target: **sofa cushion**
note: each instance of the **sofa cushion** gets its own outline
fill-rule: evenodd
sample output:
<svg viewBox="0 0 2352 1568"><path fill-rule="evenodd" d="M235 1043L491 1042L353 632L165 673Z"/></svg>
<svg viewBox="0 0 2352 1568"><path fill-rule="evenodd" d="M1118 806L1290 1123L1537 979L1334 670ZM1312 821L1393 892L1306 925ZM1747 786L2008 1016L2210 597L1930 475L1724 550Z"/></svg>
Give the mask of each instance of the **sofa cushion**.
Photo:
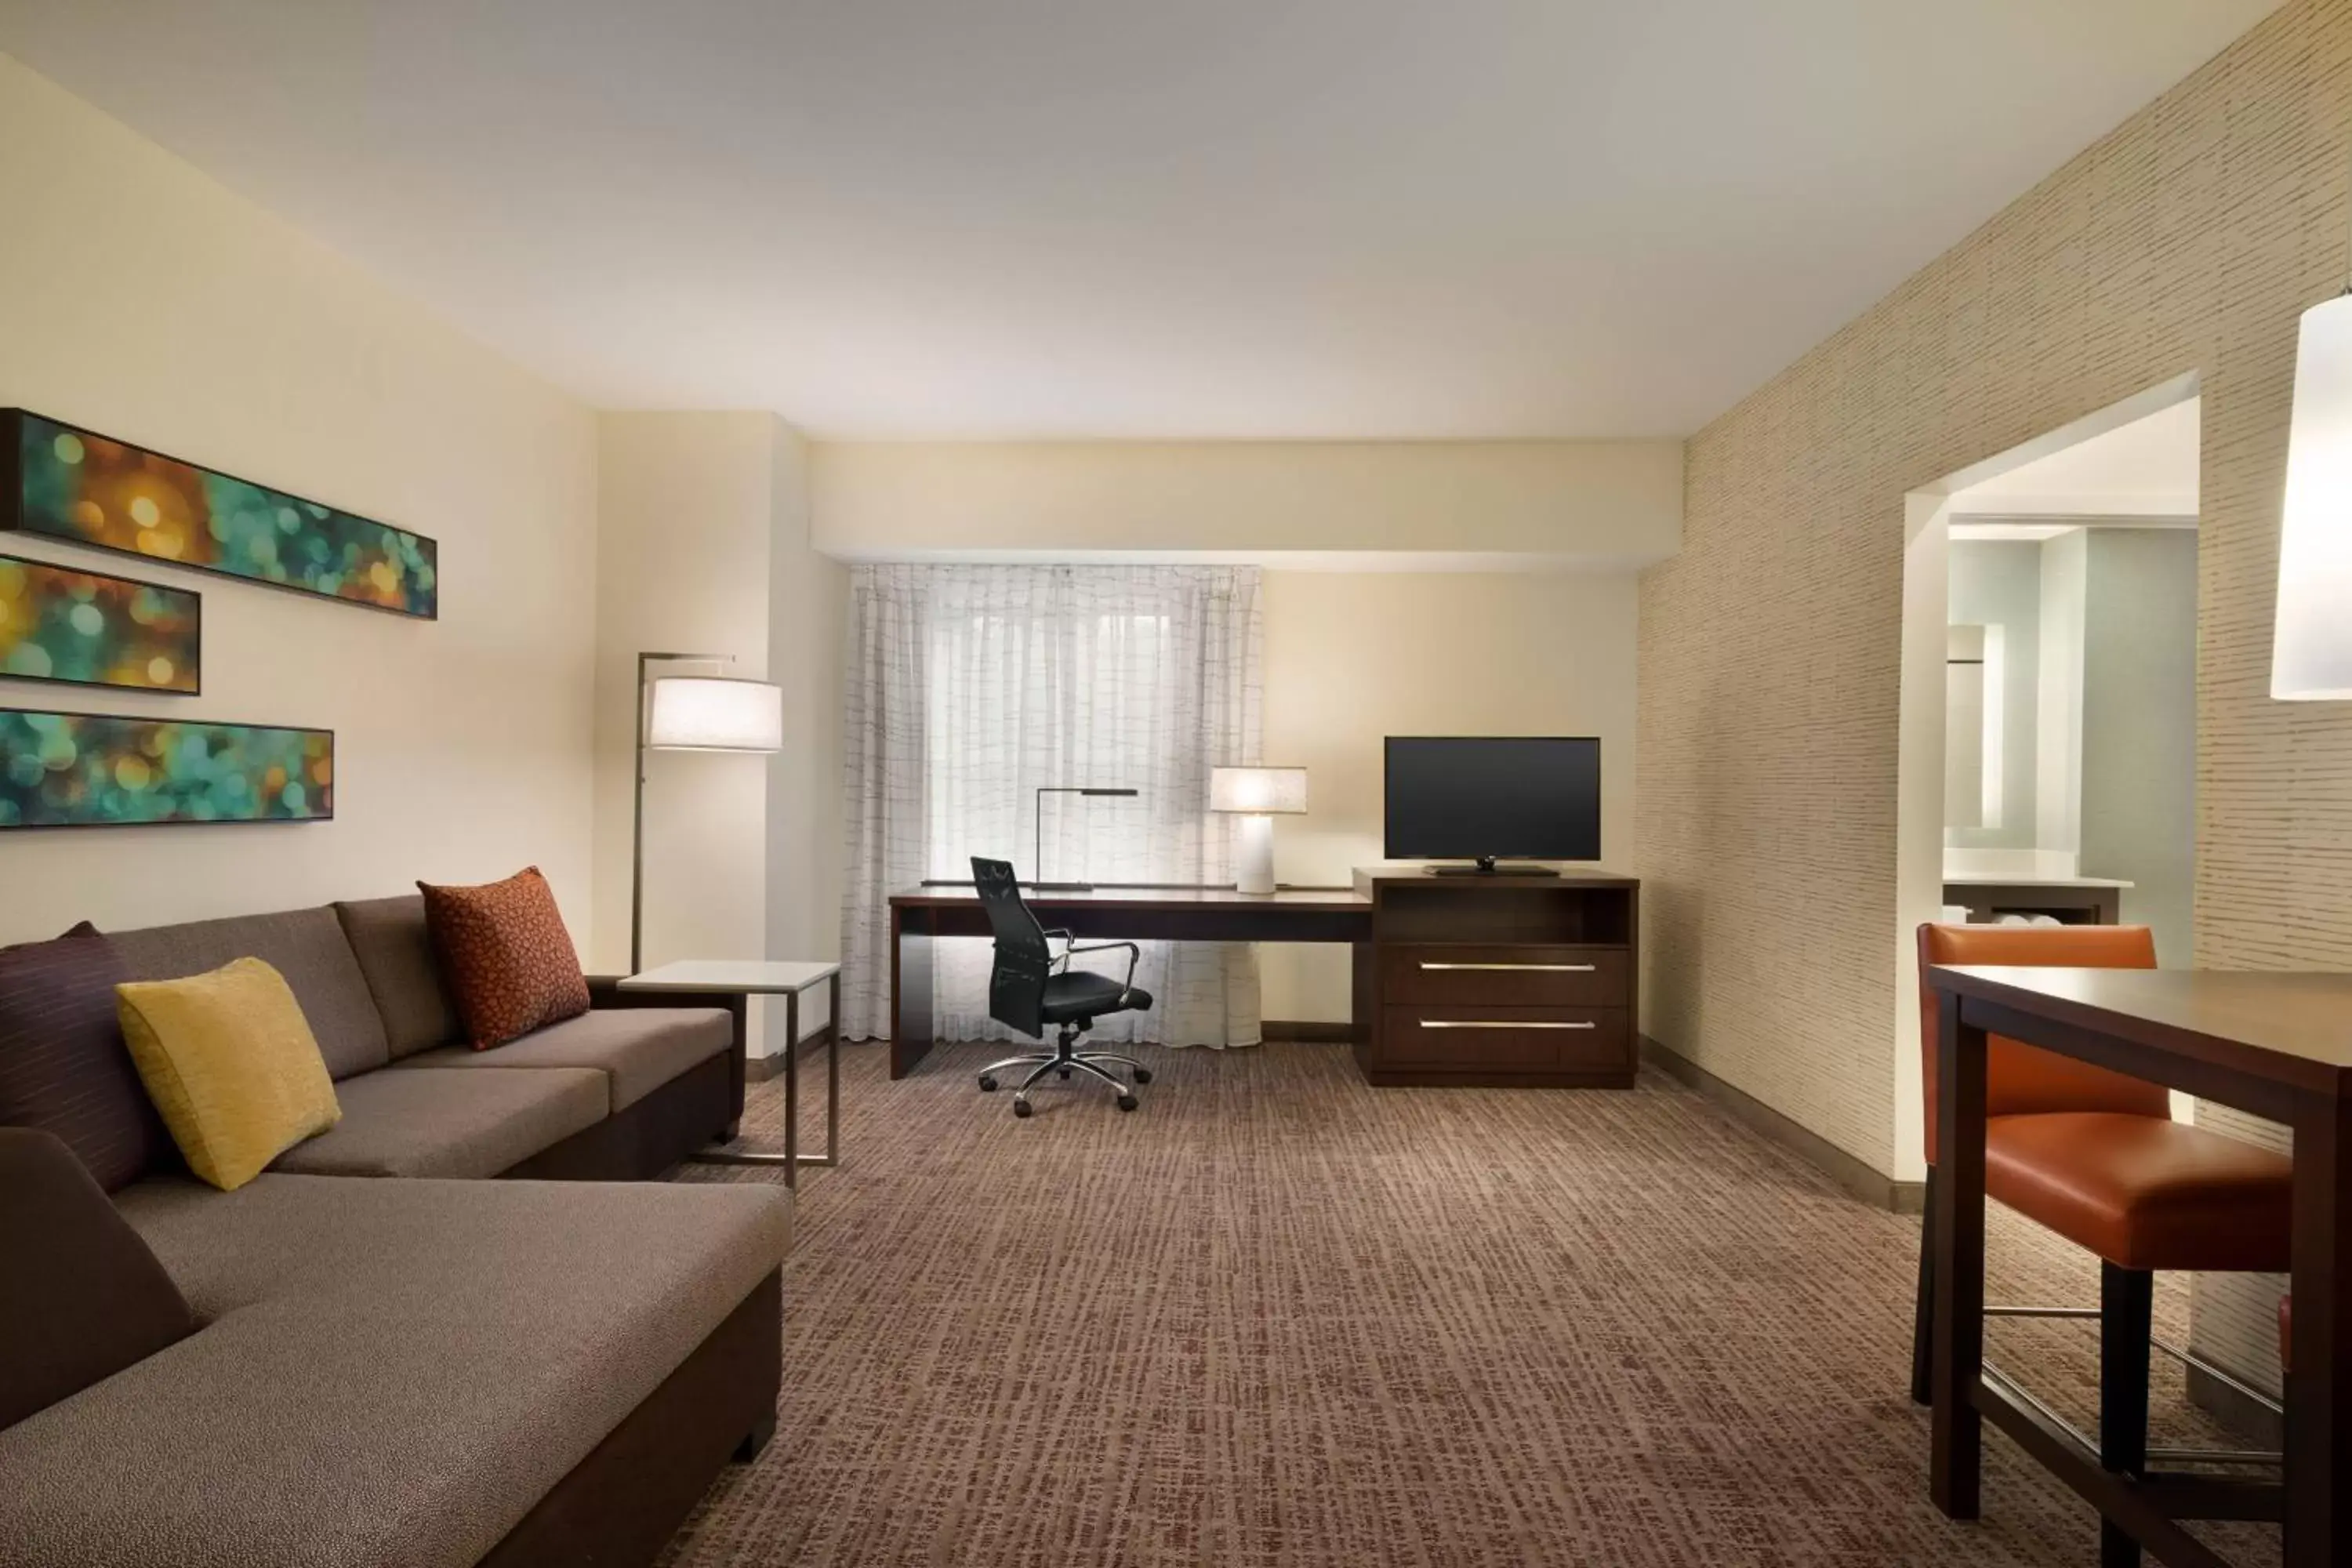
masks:
<svg viewBox="0 0 2352 1568"><path fill-rule="evenodd" d="M196 1324L188 1304L143 1240L110 1204L84 1164L63 1142L44 1131L0 1129L0 1428L7 1428L192 1333Z"/></svg>
<svg viewBox="0 0 2352 1568"><path fill-rule="evenodd" d="M122 1034L151 1096L194 1175L223 1191L244 1185L288 1148L334 1126L341 1117L334 1088L298 1003L279 973L261 959L242 957L212 973L172 980L127 983L117 987Z"/></svg>
<svg viewBox="0 0 2352 1568"><path fill-rule="evenodd" d="M549 886L535 866L500 882L468 887L420 884L434 948L468 1040L477 1049L487 1049L590 1009L591 998L580 963Z"/></svg>
<svg viewBox="0 0 2352 1568"><path fill-rule="evenodd" d="M172 979L215 970L239 957L258 957L284 975L315 1035L331 1077L340 1079L385 1065L389 1058L382 1019L339 921L331 908L316 908L107 933L132 980Z"/></svg>
<svg viewBox="0 0 2352 1568"><path fill-rule="evenodd" d="M333 907L383 1020L391 1058L396 1059L460 1040L462 1026L435 960L422 895L411 895L336 903Z"/></svg>
<svg viewBox="0 0 2352 1568"><path fill-rule="evenodd" d="M293 1147L272 1166L277 1171L320 1175L489 1178L606 1118L611 1108L607 1076L593 1069L544 1068L492 1071L394 1070L368 1074L338 1086L344 1118L333 1131Z"/></svg>
<svg viewBox="0 0 2352 1568"><path fill-rule="evenodd" d="M773 1186L345 1181L268 1174L227 1195L181 1180L138 1184L117 1200L209 1322L198 1334L0 1435L0 1562L224 1568L278 1563L384 1563L449 1568L478 1563L778 1265L790 1240L790 1202Z"/></svg>
<svg viewBox="0 0 2352 1568"><path fill-rule="evenodd" d="M467 1069L536 1068L592 1068L608 1074L614 1110L629 1107L690 1068L733 1047L732 1022L728 1012L704 1008L614 1008L599 1009L548 1026L515 1041L481 1052L459 1046L428 1052L395 1064L397 1068Z"/></svg>
<svg viewBox="0 0 2352 1568"><path fill-rule="evenodd" d="M128 976L115 948L85 924L58 940L0 949L0 1125L44 1129L60 1138L107 1191L117 1190L152 1170L170 1169L177 1153L138 1075L120 1031L114 986Z"/></svg>

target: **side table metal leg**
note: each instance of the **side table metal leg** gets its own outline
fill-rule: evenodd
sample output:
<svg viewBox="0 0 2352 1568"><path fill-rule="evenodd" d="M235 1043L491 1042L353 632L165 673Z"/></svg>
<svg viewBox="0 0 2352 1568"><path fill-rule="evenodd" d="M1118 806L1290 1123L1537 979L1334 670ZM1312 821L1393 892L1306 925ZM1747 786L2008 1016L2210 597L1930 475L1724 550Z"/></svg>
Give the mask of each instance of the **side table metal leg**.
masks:
<svg viewBox="0 0 2352 1568"><path fill-rule="evenodd" d="M784 1152L779 1153L718 1149L706 1150L688 1156L688 1163L729 1166L782 1168L787 1187L796 1187L797 1167L806 1162L797 1155L798 1090L795 1051L788 1049L785 1055L784 1079ZM786 1006L788 1037L797 1036L798 994L782 992Z"/></svg>
<svg viewBox="0 0 2352 1568"><path fill-rule="evenodd" d="M826 1119L827 1136L824 1163L828 1165L838 1164L840 1091L839 1088L840 1037L837 1026L829 1026L827 1044L827 1098Z"/></svg>
<svg viewBox="0 0 2352 1568"><path fill-rule="evenodd" d="M801 1153L798 1138L799 1107L798 1065L800 1037L799 992L776 992L784 998L788 1043L784 1057L784 1152L778 1153L708 1150L688 1157L691 1163L726 1165L782 1167L788 1186L797 1187L797 1169L802 1166L834 1166L839 1163L840 984L838 971L829 977L830 1016L824 1030L827 1058L825 1096L826 1144L823 1153Z"/></svg>
<svg viewBox="0 0 2352 1568"><path fill-rule="evenodd" d="M785 1115L783 1163L786 1170L786 1185L795 1187L798 1163L798 1040L799 996L797 992L786 994Z"/></svg>
<svg viewBox="0 0 2352 1568"><path fill-rule="evenodd" d="M841 1035L839 1014L840 999L840 980L837 969L828 981L828 1021L826 1026L826 1142L822 1155L803 1156L803 1163L831 1167L838 1164L840 1151L839 1110L840 1107L839 1078Z"/></svg>

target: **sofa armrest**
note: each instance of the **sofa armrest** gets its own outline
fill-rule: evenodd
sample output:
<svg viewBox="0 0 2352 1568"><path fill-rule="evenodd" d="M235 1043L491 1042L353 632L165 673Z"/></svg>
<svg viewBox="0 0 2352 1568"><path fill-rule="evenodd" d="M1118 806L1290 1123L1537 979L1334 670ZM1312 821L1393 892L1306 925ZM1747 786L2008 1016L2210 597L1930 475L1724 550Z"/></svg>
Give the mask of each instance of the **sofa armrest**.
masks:
<svg viewBox="0 0 2352 1568"><path fill-rule="evenodd" d="M196 1323L187 1301L149 1247L118 1211L69 1148L49 1131L0 1127L0 1258L7 1260L0 1271L0 1428L7 1428L195 1332Z"/></svg>
<svg viewBox="0 0 2352 1568"><path fill-rule="evenodd" d="M708 1008L728 1012L731 1026L731 1047L729 1053L730 1106L730 1123L740 1119L744 1102L748 1043L748 996L739 992L640 992L621 990L619 975L591 975L586 977L592 1009L640 1008Z"/></svg>

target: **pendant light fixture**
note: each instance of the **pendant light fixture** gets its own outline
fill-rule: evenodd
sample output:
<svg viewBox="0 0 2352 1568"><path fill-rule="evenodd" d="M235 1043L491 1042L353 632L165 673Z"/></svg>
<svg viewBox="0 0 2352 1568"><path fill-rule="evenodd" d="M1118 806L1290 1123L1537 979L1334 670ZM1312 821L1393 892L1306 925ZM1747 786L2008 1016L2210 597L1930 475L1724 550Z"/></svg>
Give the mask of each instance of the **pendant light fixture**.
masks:
<svg viewBox="0 0 2352 1568"><path fill-rule="evenodd" d="M2301 321L2283 515L2272 686L2273 699L2294 700L2352 699L2352 292L2307 310Z"/></svg>
<svg viewBox="0 0 2352 1568"><path fill-rule="evenodd" d="M2282 519L2271 692L2283 700L2352 700L2352 286L2342 294L2308 310L2301 317Z"/></svg>

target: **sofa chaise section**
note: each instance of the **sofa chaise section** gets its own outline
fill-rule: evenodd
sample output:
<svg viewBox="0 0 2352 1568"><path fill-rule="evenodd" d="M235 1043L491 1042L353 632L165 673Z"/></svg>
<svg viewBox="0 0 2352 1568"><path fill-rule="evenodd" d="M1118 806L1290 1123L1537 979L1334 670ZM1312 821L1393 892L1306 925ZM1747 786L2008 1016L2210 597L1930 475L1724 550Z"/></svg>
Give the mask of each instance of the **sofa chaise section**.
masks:
<svg viewBox="0 0 2352 1568"><path fill-rule="evenodd" d="M295 1564L457 1568L482 1562L645 1561L659 1547L732 1449L772 1428L778 1376L778 1269L790 1240L790 1200L772 1188L415 1180L367 1181L269 1173L229 1194L166 1178L137 1184L116 1205L172 1274L205 1326L189 1337L0 1433L0 1561L34 1568Z"/></svg>

